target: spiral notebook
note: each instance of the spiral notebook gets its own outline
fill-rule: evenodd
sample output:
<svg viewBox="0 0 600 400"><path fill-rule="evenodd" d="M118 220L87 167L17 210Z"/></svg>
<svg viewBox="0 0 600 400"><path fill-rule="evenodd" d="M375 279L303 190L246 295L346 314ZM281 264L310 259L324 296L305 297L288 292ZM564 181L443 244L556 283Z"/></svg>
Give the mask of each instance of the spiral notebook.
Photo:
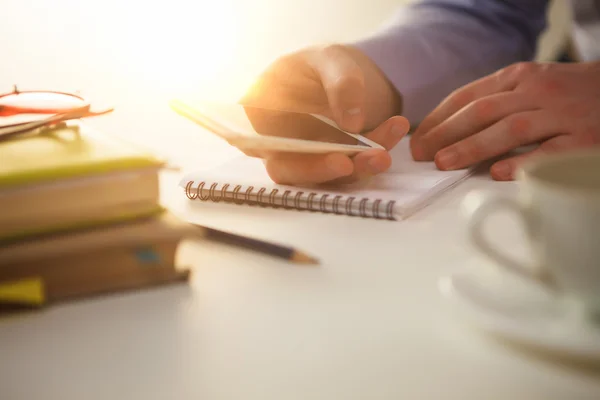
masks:
<svg viewBox="0 0 600 400"><path fill-rule="evenodd" d="M180 182L186 196L192 201L201 201L224 202L240 205L253 205L298 210L305 210L359 217L395 220L404 219L425 207L445 192L459 183L469 176L473 170L439 171L433 162L417 162L412 159L409 148L409 139L405 137L391 152L393 162L392 167L385 173L360 182L331 188L307 188L275 184L269 177L261 160L243 155L229 160L222 164L208 169L186 174Z"/></svg>

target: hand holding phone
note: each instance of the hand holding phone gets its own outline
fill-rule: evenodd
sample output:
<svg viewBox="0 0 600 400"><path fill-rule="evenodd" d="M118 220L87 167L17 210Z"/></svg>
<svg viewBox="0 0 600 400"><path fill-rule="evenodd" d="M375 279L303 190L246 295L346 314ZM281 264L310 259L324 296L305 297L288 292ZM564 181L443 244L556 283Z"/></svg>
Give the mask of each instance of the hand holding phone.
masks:
<svg viewBox="0 0 600 400"><path fill-rule="evenodd" d="M391 159L388 150L394 147L408 132L409 124L405 117L397 116L390 118L365 135L355 134L342 130L332 121L324 116L318 114L269 109L260 107L237 104L198 102L193 103L174 100L170 105L175 111L220 137L250 156L264 159L267 172L273 181L280 184L309 186L322 183L340 183L351 182L369 175L375 175L388 169L391 164Z"/></svg>
<svg viewBox="0 0 600 400"><path fill-rule="evenodd" d="M324 116L318 114L272 109L232 103L198 102L191 103L180 100L173 100L170 105L175 111L212 132L249 155L266 152L310 153L317 154L337 153L352 155L374 149L384 150L384 147L360 134L355 134L342 130L331 120Z"/></svg>
<svg viewBox="0 0 600 400"><path fill-rule="evenodd" d="M313 152L315 144L295 143L294 151L262 151L254 152L245 150L246 154L262 158L267 172L273 181L280 184L307 186L350 182L385 172L391 166L392 160L389 152L408 132L410 125L407 119L398 115L403 109L402 97L372 59L353 46L334 45L312 46L282 55L262 71L243 94L240 103L279 110L291 110L322 114L332 119L344 130L355 133L368 131L363 136L384 147L384 150L376 148L366 149L350 149L351 153L340 152L338 143L369 147L350 136L342 133L343 141L329 138L323 141L336 143L336 150L322 153L298 152L300 146L310 146ZM247 147L247 143L241 142L240 147ZM340 131L334 136L340 138Z"/></svg>

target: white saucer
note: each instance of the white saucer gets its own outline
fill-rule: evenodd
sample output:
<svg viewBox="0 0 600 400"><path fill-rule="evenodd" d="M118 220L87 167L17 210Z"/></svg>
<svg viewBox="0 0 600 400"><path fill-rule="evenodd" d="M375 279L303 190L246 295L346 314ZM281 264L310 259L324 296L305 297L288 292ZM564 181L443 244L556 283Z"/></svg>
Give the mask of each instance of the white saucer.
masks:
<svg viewBox="0 0 600 400"><path fill-rule="evenodd" d="M550 292L518 278L499 273L490 274L469 272L462 272L440 279L439 288L444 297L450 301L464 317L476 326L490 333L505 339L540 350L549 351L557 355L573 357L596 361L600 360L600 323L594 323L585 318L579 306L566 300L560 300Z"/></svg>

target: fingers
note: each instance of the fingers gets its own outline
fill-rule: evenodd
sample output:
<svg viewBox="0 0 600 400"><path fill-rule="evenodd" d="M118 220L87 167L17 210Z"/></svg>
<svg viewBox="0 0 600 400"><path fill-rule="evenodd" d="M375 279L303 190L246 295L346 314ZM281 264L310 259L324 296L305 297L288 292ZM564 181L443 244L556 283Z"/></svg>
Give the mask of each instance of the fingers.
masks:
<svg viewBox="0 0 600 400"><path fill-rule="evenodd" d="M372 140L381 145L388 151L395 147L400 140L407 134L410 128L410 123L405 117L399 116L395 116L386 120L386 121L369 133L364 136L371 140Z"/></svg>
<svg viewBox="0 0 600 400"><path fill-rule="evenodd" d="M352 160L347 156L342 154L336 153L325 155L303 155L290 153L286 154L279 153L265 160L265 165L267 173L274 182L279 184L296 185L307 185L324 183L330 181L353 174L354 170L354 166Z"/></svg>
<svg viewBox="0 0 600 400"><path fill-rule="evenodd" d="M279 58L269 66L266 70L262 72L239 100L239 104L278 110L290 110L307 113L323 112L328 107L327 102L323 95L323 90L320 80L314 78L314 71L306 62L306 50L288 54Z"/></svg>
<svg viewBox="0 0 600 400"><path fill-rule="evenodd" d="M376 149L358 154L354 159L340 153L332 153L324 156L318 155L278 154L265 160L265 165L268 175L275 183L287 185L302 185L307 186L328 183L349 183L385 172L391 165L392 160L389 154L383 150Z"/></svg>
<svg viewBox="0 0 600 400"><path fill-rule="evenodd" d="M392 159L389 153L383 150L373 150L358 154L353 158L354 168L353 172L351 175L340 178L330 182L332 184L347 184L366 179L384 172L390 168L392 164Z"/></svg>
<svg viewBox="0 0 600 400"><path fill-rule="evenodd" d="M318 93L321 89L314 84L312 88L305 84L305 91L300 91L290 86L286 86L274 81L263 80L245 93L243 97L238 100L238 104L276 110L291 110L306 113L323 113L327 105L319 99Z"/></svg>
<svg viewBox="0 0 600 400"><path fill-rule="evenodd" d="M327 97L330 108L333 114L333 118L342 129L352 132L359 132L363 129L365 118L365 100L366 94L364 73L360 67L342 46L331 46L321 50L311 53L308 58L308 62L319 76Z"/></svg>
<svg viewBox="0 0 600 400"><path fill-rule="evenodd" d="M333 183L350 183L382 173L388 170L392 164L392 158L388 151L396 146L401 139L406 135L410 127L408 120L403 117L392 117L373 131L366 135L370 139L382 145L387 151L379 150L366 151L358 154L353 158L354 170L351 175L338 179Z"/></svg>
<svg viewBox="0 0 600 400"><path fill-rule="evenodd" d="M514 113L534 110L536 101L530 96L512 92L503 92L488 96L472 102L427 132L411 138L411 151L414 159L418 161L431 161L438 151L469 136L481 131L502 119Z"/></svg>
<svg viewBox="0 0 600 400"><path fill-rule="evenodd" d="M410 127L408 120L403 117L397 116L389 119L377 128L365 136L383 146L386 150L380 150L376 149L359 153L353 159L354 169L351 175L345 176L336 180L331 183L349 183L364 179L387 171L392 166L392 158L388 151L395 147L398 143L407 133Z"/></svg>
<svg viewBox="0 0 600 400"><path fill-rule="evenodd" d="M509 91L513 90L522 80L534 73L538 70L538 66L534 63L519 63L510 66L497 72L472 82L455 91L439 104L420 124L414 135L418 137L428 132L467 105L476 100L492 94Z"/></svg>
<svg viewBox="0 0 600 400"><path fill-rule="evenodd" d="M554 114L545 110L539 110L513 114L478 133L443 149L436 154L434 160L439 169L446 170L461 169L491 158L505 154L510 151L525 145L532 144L556 135L566 133L569 128Z"/></svg>
<svg viewBox="0 0 600 400"><path fill-rule="evenodd" d="M576 135L559 135L547 140L534 150L496 162L490 167L490 173L493 179L501 181L506 181L515 179L516 172L522 163L536 157L557 152L577 149L587 147L592 145L588 137Z"/></svg>
<svg viewBox="0 0 600 400"><path fill-rule="evenodd" d="M382 145L386 150L375 149L359 153L352 159L346 155L334 153L326 155L287 153L274 153L266 155L265 164L268 174L273 181L280 184L297 185L308 185L334 182L339 183L346 183L384 172L391 166L392 160L387 150L392 149L406 134L409 128L409 122L403 117L392 117L366 136L370 139Z"/></svg>

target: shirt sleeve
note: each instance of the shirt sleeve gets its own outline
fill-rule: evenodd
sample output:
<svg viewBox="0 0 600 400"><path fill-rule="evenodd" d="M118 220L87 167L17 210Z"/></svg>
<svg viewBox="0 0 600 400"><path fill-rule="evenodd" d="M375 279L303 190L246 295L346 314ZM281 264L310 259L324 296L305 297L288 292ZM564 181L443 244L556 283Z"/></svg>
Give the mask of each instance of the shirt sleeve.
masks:
<svg viewBox="0 0 600 400"><path fill-rule="evenodd" d="M403 100L403 113L412 123L418 123L441 101L454 90L472 81L518 61L529 61L535 56L538 37L545 28L548 0L422 0L408 5L398 10L388 23L375 33L352 44L374 61L402 96Z"/></svg>

